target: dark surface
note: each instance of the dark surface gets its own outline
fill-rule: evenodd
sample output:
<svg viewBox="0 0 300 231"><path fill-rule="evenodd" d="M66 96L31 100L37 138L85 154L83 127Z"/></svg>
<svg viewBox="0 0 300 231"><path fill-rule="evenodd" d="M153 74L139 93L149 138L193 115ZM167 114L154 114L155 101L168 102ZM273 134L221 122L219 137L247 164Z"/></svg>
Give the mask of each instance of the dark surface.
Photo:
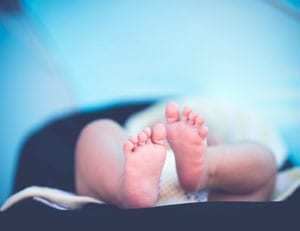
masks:
<svg viewBox="0 0 300 231"><path fill-rule="evenodd" d="M297 213L299 206L293 203L283 202L278 203L270 202L263 203L247 202L217 202L199 203L168 206L135 210L123 210L110 205L89 205L82 209L77 211L61 211L50 208L38 202L29 199L19 203L2 214L0 214L2 220L1 227L8 228L4 230L149 230L153 231L160 230L251 230L299 230L299 225L296 226L298 214Z"/></svg>

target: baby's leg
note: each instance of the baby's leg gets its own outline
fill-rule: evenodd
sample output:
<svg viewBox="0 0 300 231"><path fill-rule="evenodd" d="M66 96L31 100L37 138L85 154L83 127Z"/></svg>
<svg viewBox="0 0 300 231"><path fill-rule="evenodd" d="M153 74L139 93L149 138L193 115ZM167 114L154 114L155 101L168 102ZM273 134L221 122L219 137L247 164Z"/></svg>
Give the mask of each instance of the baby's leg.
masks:
<svg viewBox="0 0 300 231"><path fill-rule="evenodd" d="M185 190L192 191L197 191L206 188L210 190L209 197L210 200L267 200L271 194L274 186L276 171L276 167L273 154L267 148L260 144L252 142L245 142L226 144L220 144L212 146L206 146L204 138L207 136L207 129L202 126L203 120L186 107L181 116L175 103L169 103L166 108L167 130L167 135L168 141L175 155L177 171L180 183Z"/></svg>
<svg viewBox="0 0 300 231"><path fill-rule="evenodd" d="M76 189L79 194L94 197L109 203L122 207L130 208L135 207L147 207L154 206L158 195L158 183L160 175L165 158L165 148L163 144L165 141L165 128L161 125L156 125L152 131L148 128L136 137L132 137L129 141L127 136L123 129L117 124L110 120L99 120L90 124L84 128L79 138L76 150L76 167L75 171L76 181Z"/></svg>
<svg viewBox="0 0 300 231"><path fill-rule="evenodd" d="M76 190L78 194L89 196L99 199L105 202L120 205L124 202L120 192L122 188L124 169L124 157L122 149L122 145L129 139L121 126L111 120L101 119L88 124L82 131L79 137L76 148L75 165L75 178Z"/></svg>
<svg viewBox="0 0 300 231"><path fill-rule="evenodd" d="M210 190L208 199L214 201L218 200L219 201L264 201L269 200L273 192L275 183L277 170L274 156L269 149L261 144L250 141L245 141L243 142L239 142L227 144L222 144L214 146L209 146L206 151L209 174L206 187Z"/></svg>

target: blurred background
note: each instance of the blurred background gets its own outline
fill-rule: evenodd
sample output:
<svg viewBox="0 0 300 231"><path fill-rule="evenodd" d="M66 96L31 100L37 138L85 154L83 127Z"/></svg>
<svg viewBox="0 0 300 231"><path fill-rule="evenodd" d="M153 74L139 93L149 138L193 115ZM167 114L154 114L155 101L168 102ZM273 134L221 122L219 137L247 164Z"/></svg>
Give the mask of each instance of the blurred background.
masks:
<svg viewBox="0 0 300 231"><path fill-rule="evenodd" d="M300 0L230 0L226 1L166 0L106 0L0 0L0 150L0 205L9 196L21 147L27 136L52 119L77 110L96 108L118 102L137 101L191 94L231 101L262 113L277 125L288 147L290 160L296 165L300 164Z"/></svg>

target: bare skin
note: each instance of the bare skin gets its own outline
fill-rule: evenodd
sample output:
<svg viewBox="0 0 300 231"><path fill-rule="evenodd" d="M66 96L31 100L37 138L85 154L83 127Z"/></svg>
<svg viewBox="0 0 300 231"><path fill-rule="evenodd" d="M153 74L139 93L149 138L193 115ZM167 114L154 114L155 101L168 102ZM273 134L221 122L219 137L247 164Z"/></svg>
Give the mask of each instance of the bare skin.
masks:
<svg viewBox="0 0 300 231"><path fill-rule="evenodd" d="M209 189L209 200L220 200L261 201L268 200L274 187L276 168L273 155L267 148L260 144L252 142L245 142L230 144L217 143L211 146L207 146L208 129L204 125L203 119L187 108L180 114L176 103L169 103L166 107L166 126L157 123L152 129L147 128L136 136L128 138L124 130L117 124L110 120L99 120L86 126L80 135L76 149L76 170L75 175L76 189L79 194L95 197L108 203L114 204L122 208L138 208L155 206L158 196L158 188L159 180L166 156L166 138L175 155L176 168L180 184L185 191L194 192L204 189Z"/></svg>
<svg viewBox="0 0 300 231"><path fill-rule="evenodd" d="M156 124L152 130L149 128L144 129L141 133L125 141L127 136L120 126L109 120L100 120L89 125L83 130L79 139L76 150L76 189L79 194L94 197L109 203L115 204L122 208L131 208L154 207L158 199L158 194L159 180L166 156L166 150L165 146L166 138L166 132L165 127L161 124ZM122 139L125 143L123 147L121 142L112 142L116 139Z"/></svg>
<svg viewBox="0 0 300 231"><path fill-rule="evenodd" d="M131 137L124 145L125 162L124 181L124 201L126 202L125 206L130 208L147 207L154 207L158 198L158 190L161 173L166 157L166 151L165 144L166 134L165 127L161 124L156 124L153 129L147 128L137 136Z"/></svg>
<svg viewBox="0 0 300 231"><path fill-rule="evenodd" d="M244 142L227 144L217 143L211 146L207 146L206 138L208 134L208 130L204 125L203 118L197 115L189 108L185 108L180 116L177 103L169 103L166 108L167 134L167 138L170 146L173 150L175 155L177 172L179 180L181 185L186 191L195 192L206 188L210 190L209 196L209 200L228 200L251 201L261 201L268 200L274 187L276 172L276 165L273 155L267 148L260 144L253 142Z"/></svg>
<svg viewBox="0 0 300 231"><path fill-rule="evenodd" d="M191 108L185 108L181 116L180 116L177 105L174 103L169 103L166 108L167 136L168 142L175 155L177 172L181 186L187 191L194 192L201 188L205 183L206 178L205 175L207 170L205 150L206 148L206 139L208 132L207 127L203 126L204 120L199 116L192 112Z"/></svg>

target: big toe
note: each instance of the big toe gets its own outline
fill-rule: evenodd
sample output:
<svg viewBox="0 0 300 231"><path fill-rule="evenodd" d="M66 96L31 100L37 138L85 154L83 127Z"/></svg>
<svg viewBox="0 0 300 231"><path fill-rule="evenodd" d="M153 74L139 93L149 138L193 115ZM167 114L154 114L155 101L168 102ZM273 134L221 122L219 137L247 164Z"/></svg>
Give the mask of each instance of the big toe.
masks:
<svg viewBox="0 0 300 231"><path fill-rule="evenodd" d="M179 120L180 119L179 117L179 113L178 106L175 102L171 102L167 104L165 112L167 123L173 123Z"/></svg>
<svg viewBox="0 0 300 231"><path fill-rule="evenodd" d="M166 130L164 125L160 123L159 123L155 125L154 126L152 130L152 142L158 144L163 144L165 143L166 135Z"/></svg>

